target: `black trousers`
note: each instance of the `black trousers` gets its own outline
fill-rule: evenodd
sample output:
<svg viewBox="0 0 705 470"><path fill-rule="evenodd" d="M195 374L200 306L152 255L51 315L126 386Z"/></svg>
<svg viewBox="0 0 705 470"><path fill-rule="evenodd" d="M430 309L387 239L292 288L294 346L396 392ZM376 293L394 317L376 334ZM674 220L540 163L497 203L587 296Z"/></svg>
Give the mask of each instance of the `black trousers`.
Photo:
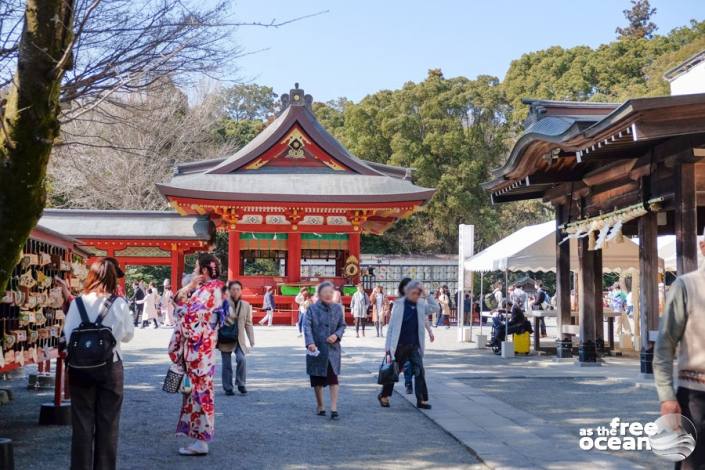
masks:
<svg viewBox="0 0 705 470"><path fill-rule="evenodd" d="M141 304L137 304L135 306L134 321L134 325L136 328L140 324L144 306Z"/></svg>
<svg viewBox="0 0 705 470"><path fill-rule="evenodd" d="M400 370L404 370L406 380L406 373L407 369L404 366L407 361L409 361L414 375L414 391L418 402L424 402L428 401L428 393L422 357L418 345L402 345L398 345L393 359L398 363ZM392 395L394 383L384 385L381 393L383 397L388 397Z"/></svg>
<svg viewBox="0 0 705 470"><path fill-rule="evenodd" d="M72 427L71 470L116 470L120 412L123 400L123 366L121 360L106 369L105 376L97 380L80 371L69 368L69 385L71 396Z"/></svg>
<svg viewBox="0 0 705 470"><path fill-rule="evenodd" d="M363 334L364 334L365 328L366 319L357 317L355 319L355 326L356 334L360 333L359 332L360 327L362 327Z"/></svg>
<svg viewBox="0 0 705 470"><path fill-rule="evenodd" d="M681 408L682 415L691 420L695 426L697 434L697 439L696 446L692 454L684 460L675 464L676 470L700 470L705 469L705 392L679 387L677 391L677 400Z"/></svg>

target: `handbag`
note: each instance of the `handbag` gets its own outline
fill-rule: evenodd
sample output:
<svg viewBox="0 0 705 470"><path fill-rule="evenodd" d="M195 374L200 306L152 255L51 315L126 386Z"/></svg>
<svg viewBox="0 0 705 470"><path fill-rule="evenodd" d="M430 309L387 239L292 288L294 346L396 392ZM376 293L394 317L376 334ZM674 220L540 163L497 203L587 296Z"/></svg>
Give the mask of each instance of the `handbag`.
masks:
<svg viewBox="0 0 705 470"><path fill-rule="evenodd" d="M184 375L182 382L181 380L180 392L185 395L189 395L191 393L192 389L192 383L188 375Z"/></svg>
<svg viewBox="0 0 705 470"><path fill-rule="evenodd" d="M182 368L175 365L172 365L169 369L164 380L162 390L168 393L176 393L180 391L185 374Z"/></svg>
<svg viewBox="0 0 705 470"><path fill-rule="evenodd" d="M386 353L381 365L380 365L377 382L380 385L386 385L395 383L399 381L399 366L397 362L393 360L390 353Z"/></svg>
<svg viewBox="0 0 705 470"><path fill-rule="evenodd" d="M237 342L238 336L238 320L234 318L233 324L229 325L225 324L218 330L218 342L225 344L232 344Z"/></svg>

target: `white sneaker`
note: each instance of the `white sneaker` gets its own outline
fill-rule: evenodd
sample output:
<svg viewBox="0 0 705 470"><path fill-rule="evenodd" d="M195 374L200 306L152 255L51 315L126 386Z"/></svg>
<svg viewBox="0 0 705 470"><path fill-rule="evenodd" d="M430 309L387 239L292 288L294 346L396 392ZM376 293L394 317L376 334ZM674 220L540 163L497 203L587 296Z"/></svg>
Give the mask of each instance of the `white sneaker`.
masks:
<svg viewBox="0 0 705 470"><path fill-rule="evenodd" d="M185 456L204 456L208 454L209 450L208 443L204 441L196 440L192 444L187 447L183 447L179 449L179 454Z"/></svg>

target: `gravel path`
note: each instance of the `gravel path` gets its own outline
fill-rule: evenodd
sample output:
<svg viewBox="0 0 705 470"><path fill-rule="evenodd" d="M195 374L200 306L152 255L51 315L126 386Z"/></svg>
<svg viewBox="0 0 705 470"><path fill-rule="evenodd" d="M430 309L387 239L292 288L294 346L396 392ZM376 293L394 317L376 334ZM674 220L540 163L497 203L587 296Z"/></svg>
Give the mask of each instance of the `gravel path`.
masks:
<svg viewBox="0 0 705 470"><path fill-rule="evenodd" d="M170 333L167 329L138 331L135 340L126 347L126 374L125 401L122 412L120 446L120 469L191 469L196 465L212 468L263 469L312 469L325 468L356 469L368 466L377 469L421 469L434 468L453 469L481 467L473 454L404 400L395 399L390 410L381 410L376 401L377 387L367 368L358 366L350 357L355 351L354 339L343 342L348 357L344 358L341 380L340 421L334 422L314 415L314 399L305 374L303 348L293 329L275 327L270 329L256 328L257 348L248 358L248 396L224 397L217 377L216 418L216 434L209 456L195 459L177 456L176 449L184 442L173 435L179 408L179 397L162 393L160 387L169 362L164 352ZM51 399L51 392L31 392L23 389L26 380L10 381L16 399L8 406L0 407L0 435L13 438L17 470L68 468L70 429L63 427L45 428L36 425L40 403Z"/></svg>

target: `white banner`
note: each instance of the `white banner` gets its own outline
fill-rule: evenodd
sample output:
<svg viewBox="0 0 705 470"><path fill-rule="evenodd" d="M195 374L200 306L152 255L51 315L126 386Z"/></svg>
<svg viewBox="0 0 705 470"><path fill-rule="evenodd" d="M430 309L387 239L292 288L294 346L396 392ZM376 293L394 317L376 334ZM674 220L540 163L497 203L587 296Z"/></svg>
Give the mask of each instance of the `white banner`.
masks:
<svg viewBox="0 0 705 470"><path fill-rule="evenodd" d="M459 224L458 253L458 280L456 306L457 311L458 341L462 342L470 339L466 338L465 331L464 294L472 288L472 273L469 273L467 281L465 276L464 261L468 258L474 255L474 225ZM470 336L472 329L472 325L470 328Z"/></svg>

